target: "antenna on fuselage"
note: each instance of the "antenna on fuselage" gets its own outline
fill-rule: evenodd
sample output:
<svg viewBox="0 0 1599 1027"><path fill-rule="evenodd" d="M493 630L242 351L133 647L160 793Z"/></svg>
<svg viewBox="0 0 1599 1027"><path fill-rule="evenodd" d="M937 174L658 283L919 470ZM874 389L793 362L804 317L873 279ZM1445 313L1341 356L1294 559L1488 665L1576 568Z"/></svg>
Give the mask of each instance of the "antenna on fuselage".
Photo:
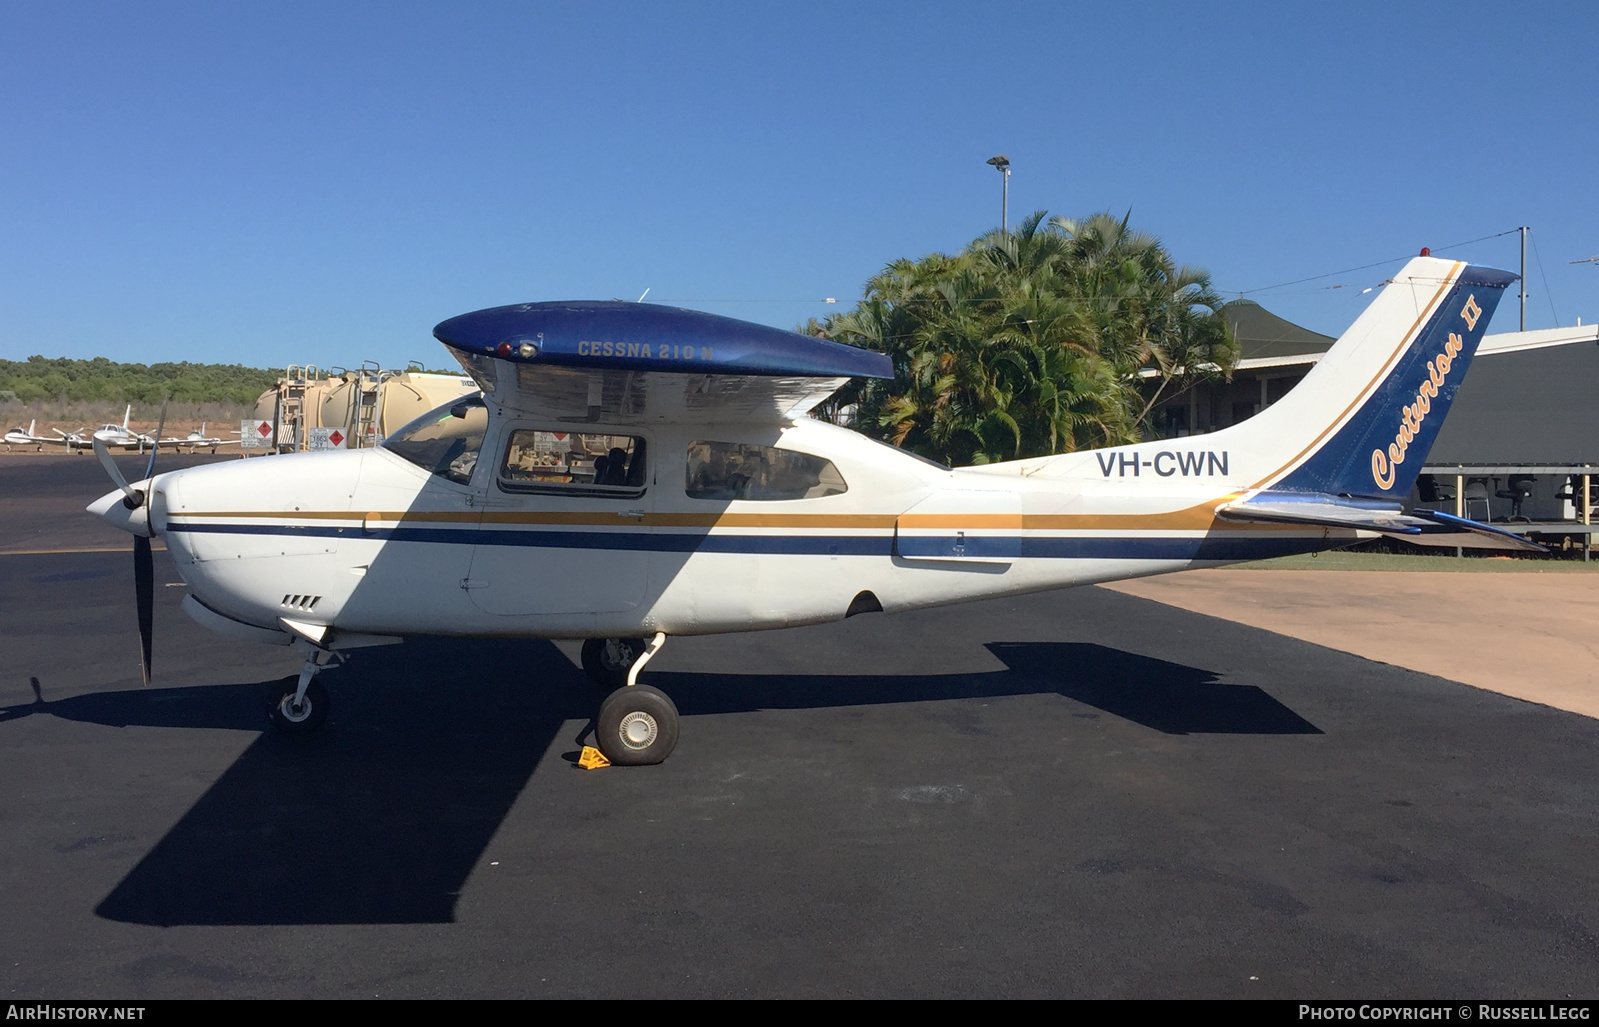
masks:
<svg viewBox="0 0 1599 1027"><path fill-rule="evenodd" d="M651 289L648 286L640 296L636 302L642 303L645 297Z"/></svg>

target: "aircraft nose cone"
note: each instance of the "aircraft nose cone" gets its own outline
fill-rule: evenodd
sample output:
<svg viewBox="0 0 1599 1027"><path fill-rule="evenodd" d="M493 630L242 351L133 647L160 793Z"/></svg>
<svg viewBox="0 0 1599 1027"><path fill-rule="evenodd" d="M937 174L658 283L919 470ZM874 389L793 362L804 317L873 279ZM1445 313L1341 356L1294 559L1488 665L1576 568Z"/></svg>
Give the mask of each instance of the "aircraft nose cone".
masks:
<svg viewBox="0 0 1599 1027"><path fill-rule="evenodd" d="M136 508L130 509L125 502L125 495L119 488L103 496L88 506L86 510L117 528L135 535L150 537L153 533L150 529L148 510L148 502L142 503ZM132 486L137 492L146 493L148 482Z"/></svg>

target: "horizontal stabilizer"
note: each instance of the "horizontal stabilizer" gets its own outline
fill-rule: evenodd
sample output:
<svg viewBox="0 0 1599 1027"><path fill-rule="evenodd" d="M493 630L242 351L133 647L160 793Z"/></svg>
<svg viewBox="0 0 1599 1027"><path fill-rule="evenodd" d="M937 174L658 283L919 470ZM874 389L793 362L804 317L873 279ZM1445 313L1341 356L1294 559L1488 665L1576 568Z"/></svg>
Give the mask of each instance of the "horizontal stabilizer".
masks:
<svg viewBox="0 0 1599 1027"><path fill-rule="evenodd" d="M1217 516L1227 521L1299 525L1378 532L1416 545L1442 547L1476 548L1547 553L1546 547L1508 531L1439 511L1421 510L1405 515L1399 503L1317 493L1267 491L1257 492L1248 499L1224 505L1217 510Z"/></svg>
<svg viewBox="0 0 1599 1027"><path fill-rule="evenodd" d="M1440 526L1442 530L1427 533L1428 541L1419 541L1415 544L1438 546L1457 545L1467 548L1511 549L1520 551L1549 552L1548 548L1523 536L1479 522L1440 511L1418 510L1415 516L1424 517ZM1466 533L1476 541L1459 542L1460 533Z"/></svg>

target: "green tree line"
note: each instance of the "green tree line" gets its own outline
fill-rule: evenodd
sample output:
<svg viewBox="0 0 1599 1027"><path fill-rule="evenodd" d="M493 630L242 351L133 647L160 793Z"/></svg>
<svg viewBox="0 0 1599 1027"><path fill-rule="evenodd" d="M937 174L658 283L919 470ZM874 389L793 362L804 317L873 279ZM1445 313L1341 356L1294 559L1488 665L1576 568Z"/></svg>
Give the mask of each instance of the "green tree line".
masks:
<svg viewBox="0 0 1599 1027"><path fill-rule="evenodd" d="M272 386L281 372L232 364L202 364L185 362L146 364L115 362L101 356L90 359L52 358L36 355L24 361L0 360L0 399L27 403L43 401L109 401L150 405L167 398L177 402L222 402L240 405L253 404L261 392Z"/></svg>
<svg viewBox="0 0 1599 1027"><path fill-rule="evenodd" d="M1177 264L1159 240L1106 213L1074 221L1039 211L1014 230L989 232L956 254L896 260L869 281L858 306L798 330L885 353L894 358L894 380L855 379L819 409L820 415L930 458L953 465L994 462L1137 441L1143 436L1156 405L1203 382L1230 374L1239 350L1207 271Z"/></svg>

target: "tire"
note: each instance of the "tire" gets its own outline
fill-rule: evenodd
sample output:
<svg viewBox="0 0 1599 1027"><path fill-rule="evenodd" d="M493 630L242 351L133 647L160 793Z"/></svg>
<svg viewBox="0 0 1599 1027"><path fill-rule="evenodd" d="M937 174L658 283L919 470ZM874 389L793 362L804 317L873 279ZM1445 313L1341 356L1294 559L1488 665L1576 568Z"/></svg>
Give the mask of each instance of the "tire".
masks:
<svg viewBox="0 0 1599 1027"><path fill-rule="evenodd" d="M317 731L325 724L330 708L330 701L326 689L314 678L308 685L303 703L300 709L293 708L292 703L298 684L298 674L284 679L275 685L270 694L270 719L273 727L283 734L297 736L309 735Z"/></svg>
<svg viewBox="0 0 1599 1027"><path fill-rule="evenodd" d="M664 761L676 747L679 731L679 714L670 698L658 689L643 684L619 689L606 698L600 709L596 727L596 745L613 765L653 765Z"/></svg>
<svg viewBox="0 0 1599 1027"><path fill-rule="evenodd" d="M626 685L629 670L648 647L645 639L631 638L589 639L583 643L581 655L582 667L590 679L604 688L613 689Z"/></svg>

